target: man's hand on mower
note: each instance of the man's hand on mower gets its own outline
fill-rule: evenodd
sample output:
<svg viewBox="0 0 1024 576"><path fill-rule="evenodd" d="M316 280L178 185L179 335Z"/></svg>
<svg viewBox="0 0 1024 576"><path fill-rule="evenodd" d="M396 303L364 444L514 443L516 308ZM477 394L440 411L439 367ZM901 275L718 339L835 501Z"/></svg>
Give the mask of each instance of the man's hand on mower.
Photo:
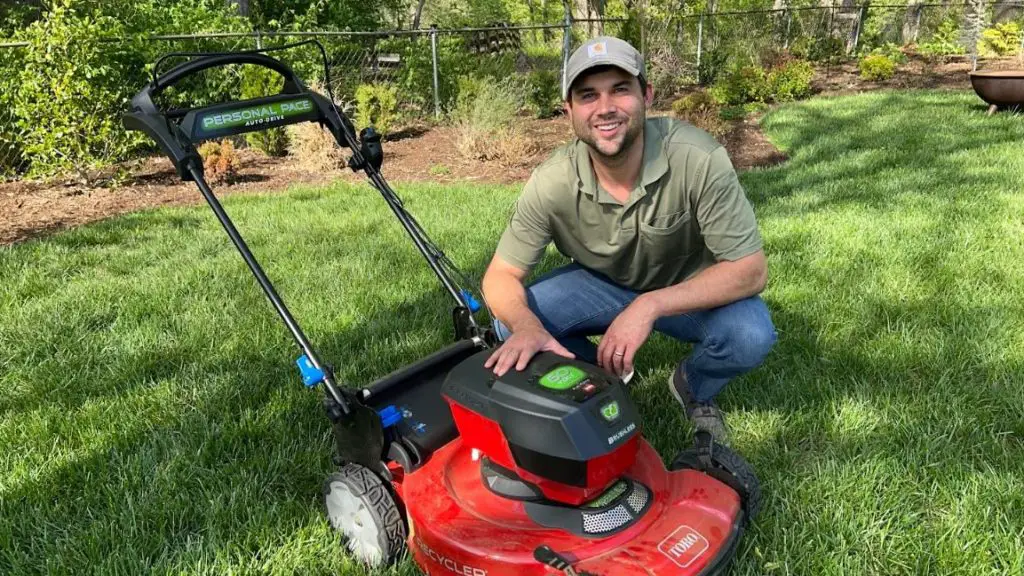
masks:
<svg viewBox="0 0 1024 576"><path fill-rule="evenodd" d="M633 362L636 353L650 335L657 316L656 311L644 301L637 299L620 313L609 327L602 338L598 347L597 358L600 366L621 377L633 371Z"/></svg>
<svg viewBox="0 0 1024 576"><path fill-rule="evenodd" d="M513 365L518 372L524 370L532 357L539 351L550 351L569 358L574 358L573 354L559 343L551 334L539 325L523 328L514 332L485 362L485 368L494 368L494 373L499 377L505 374Z"/></svg>

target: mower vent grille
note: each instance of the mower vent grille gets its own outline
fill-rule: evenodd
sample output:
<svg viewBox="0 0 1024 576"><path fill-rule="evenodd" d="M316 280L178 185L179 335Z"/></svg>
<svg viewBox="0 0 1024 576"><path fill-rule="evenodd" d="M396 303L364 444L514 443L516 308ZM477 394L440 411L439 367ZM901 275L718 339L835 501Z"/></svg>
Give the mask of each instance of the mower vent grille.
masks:
<svg viewBox="0 0 1024 576"><path fill-rule="evenodd" d="M592 514L584 514L583 519L583 527L585 532L591 534L599 534L615 530L628 522L632 520L632 516L622 504L604 512Z"/></svg>
<svg viewBox="0 0 1024 576"><path fill-rule="evenodd" d="M634 490L628 497L627 502L634 513L638 513L643 510L647 503L649 498L649 493L646 488L638 484L634 484Z"/></svg>

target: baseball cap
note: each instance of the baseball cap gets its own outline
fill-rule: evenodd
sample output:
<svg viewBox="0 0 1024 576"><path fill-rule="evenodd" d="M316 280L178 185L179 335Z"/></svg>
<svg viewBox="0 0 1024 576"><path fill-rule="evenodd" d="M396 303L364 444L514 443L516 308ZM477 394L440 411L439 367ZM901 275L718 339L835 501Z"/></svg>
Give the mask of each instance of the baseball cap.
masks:
<svg viewBox="0 0 1024 576"><path fill-rule="evenodd" d="M565 72L565 79L562 91L563 100L568 100L569 88L578 77L586 71L599 66L612 65L624 70L630 74L641 78L645 78L645 67L643 57L630 43L618 38L607 36L601 36L589 40L574 51L567 62Z"/></svg>

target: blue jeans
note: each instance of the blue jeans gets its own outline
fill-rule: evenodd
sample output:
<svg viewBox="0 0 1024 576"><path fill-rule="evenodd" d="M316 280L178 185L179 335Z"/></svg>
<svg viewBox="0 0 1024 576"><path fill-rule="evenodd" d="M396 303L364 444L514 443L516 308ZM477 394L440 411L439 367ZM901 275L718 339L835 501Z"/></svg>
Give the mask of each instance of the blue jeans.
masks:
<svg viewBox="0 0 1024 576"><path fill-rule="evenodd" d="M778 338L765 303L757 295L718 308L661 318L654 323L654 330L681 341L694 343L692 354L677 367L685 372L696 402L710 402L730 380L759 366ZM575 264L570 264L543 276L527 288L528 305L549 332L581 360L596 363L596 346L586 337L603 334L612 322L639 294L616 284L606 277ZM500 321L495 320L495 330L502 341L512 334Z"/></svg>

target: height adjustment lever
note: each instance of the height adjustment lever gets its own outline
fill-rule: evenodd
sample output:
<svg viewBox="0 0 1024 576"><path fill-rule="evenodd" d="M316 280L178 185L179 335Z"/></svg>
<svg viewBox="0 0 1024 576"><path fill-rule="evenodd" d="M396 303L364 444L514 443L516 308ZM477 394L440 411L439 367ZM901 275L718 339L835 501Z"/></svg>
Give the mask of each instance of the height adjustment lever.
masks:
<svg viewBox="0 0 1024 576"><path fill-rule="evenodd" d="M568 576L579 576L573 567L569 559L558 553L546 545L540 545L534 551L534 557L537 561L550 566L558 570L562 571Z"/></svg>

